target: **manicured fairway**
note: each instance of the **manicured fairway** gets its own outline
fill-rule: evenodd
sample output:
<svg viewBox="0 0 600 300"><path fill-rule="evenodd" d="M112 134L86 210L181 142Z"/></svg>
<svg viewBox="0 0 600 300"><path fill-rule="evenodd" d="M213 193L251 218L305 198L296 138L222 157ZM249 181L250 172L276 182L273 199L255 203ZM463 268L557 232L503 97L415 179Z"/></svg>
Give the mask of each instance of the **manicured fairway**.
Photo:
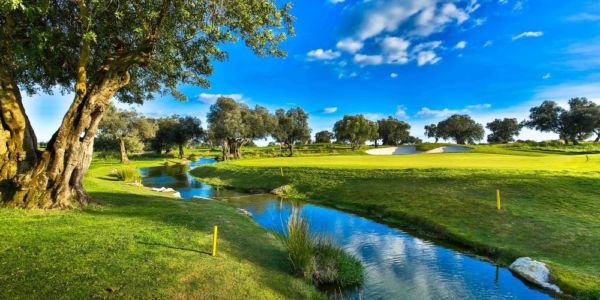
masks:
<svg viewBox="0 0 600 300"><path fill-rule="evenodd" d="M547 263L552 271L552 278L563 290L580 297L598 299L600 294L600 155L552 155L544 153L532 153L541 156L528 156L480 153L454 153L450 154L425 154L401 156L328 156L241 160L198 168L192 171L194 175L207 182L214 181L237 188L269 188L285 184L292 184L312 201L365 213L466 246L476 252L487 256L505 265L522 256L528 256ZM496 208L496 189L502 192L502 211Z"/></svg>
<svg viewBox="0 0 600 300"><path fill-rule="evenodd" d="M87 207L82 211L29 211L0 208L0 299L268 299L319 299L324 297L302 279L293 277L286 253L273 235L248 218L236 213L234 206L221 202L184 200L169 198L146 189L139 189L114 180L110 175L111 165L93 164L84 181L86 187L101 204ZM212 231L214 224L219 226L218 255L211 257ZM134 162L139 165L157 165L157 162Z"/></svg>

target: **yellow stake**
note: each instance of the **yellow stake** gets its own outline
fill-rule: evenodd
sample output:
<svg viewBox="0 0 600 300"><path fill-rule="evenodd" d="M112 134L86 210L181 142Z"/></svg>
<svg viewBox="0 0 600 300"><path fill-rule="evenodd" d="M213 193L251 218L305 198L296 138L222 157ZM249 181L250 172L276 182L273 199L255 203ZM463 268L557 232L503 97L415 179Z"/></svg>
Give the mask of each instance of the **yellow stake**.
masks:
<svg viewBox="0 0 600 300"><path fill-rule="evenodd" d="M501 203L500 190L497 190L497 207L499 211L501 208Z"/></svg>
<svg viewBox="0 0 600 300"><path fill-rule="evenodd" d="M217 239L218 227L216 226L214 226L213 242L212 255L212 256L216 256Z"/></svg>
<svg viewBox="0 0 600 300"><path fill-rule="evenodd" d="M281 172L281 176L283 177L284 176L283 169L282 167L280 168Z"/></svg>

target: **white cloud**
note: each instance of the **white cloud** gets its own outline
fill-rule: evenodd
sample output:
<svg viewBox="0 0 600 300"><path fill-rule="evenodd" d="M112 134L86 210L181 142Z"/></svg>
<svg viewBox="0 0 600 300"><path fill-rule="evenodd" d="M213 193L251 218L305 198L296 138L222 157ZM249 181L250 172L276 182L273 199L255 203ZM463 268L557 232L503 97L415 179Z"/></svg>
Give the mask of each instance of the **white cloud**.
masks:
<svg viewBox="0 0 600 300"><path fill-rule="evenodd" d="M328 107L330 108L325 108L323 109L323 113L333 113L337 111L338 109L338 107Z"/></svg>
<svg viewBox="0 0 600 300"><path fill-rule="evenodd" d="M363 48L363 44L361 41L357 41L351 38L346 38L344 39L339 41L336 45L337 48L344 51L351 53L355 53L361 49Z"/></svg>
<svg viewBox="0 0 600 300"><path fill-rule="evenodd" d="M454 48L455 49L464 49L466 46L467 42L465 41L462 41L458 42Z"/></svg>
<svg viewBox="0 0 600 300"><path fill-rule="evenodd" d="M513 10L522 10L523 8L523 2L521 1L517 1L514 7L513 6Z"/></svg>
<svg viewBox="0 0 600 300"><path fill-rule="evenodd" d="M372 121L376 121L382 118L383 118L383 114L375 113L365 113L364 116L367 119Z"/></svg>
<svg viewBox="0 0 600 300"><path fill-rule="evenodd" d="M353 73L350 73L349 77L356 77L358 74L355 72L351 72Z"/></svg>
<svg viewBox="0 0 600 300"><path fill-rule="evenodd" d="M565 19L568 21L599 21L600 19L600 14L594 14L584 13L580 13L580 14L568 17L568 18Z"/></svg>
<svg viewBox="0 0 600 300"><path fill-rule="evenodd" d="M506 0L498 0L499 3L503 4L507 4L509 2Z"/></svg>
<svg viewBox="0 0 600 300"><path fill-rule="evenodd" d="M443 117L458 113L458 111L456 110L450 110L446 108L442 110L432 110L426 107L423 107L420 111L416 113L417 118L418 117Z"/></svg>
<svg viewBox="0 0 600 300"><path fill-rule="evenodd" d="M587 97L588 99L600 104L600 80L583 83L567 83L556 85L540 87L536 92L533 98L536 102L540 102L535 105L540 105L543 100L550 100L560 102L565 102L569 99L575 97Z"/></svg>
<svg viewBox="0 0 600 300"><path fill-rule="evenodd" d="M419 66L422 66L426 64L430 64L432 65L438 62L441 58L436 56L436 54L432 51L423 51L418 53L418 56L417 61Z"/></svg>
<svg viewBox="0 0 600 300"><path fill-rule="evenodd" d="M483 46L484 48L492 45L493 43L493 41L489 40L488 41L487 40Z"/></svg>
<svg viewBox="0 0 600 300"><path fill-rule="evenodd" d="M201 94L197 96L198 101L211 105L214 104L219 97L226 97L231 98L238 102L239 102L244 99L243 98L243 94L231 94L227 95L223 94L213 94L201 93Z"/></svg>
<svg viewBox="0 0 600 300"><path fill-rule="evenodd" d="M489 104L485 103L487 104L483 104L469 105L465 107L468 109L478 109L491 108L491 104Z"/></svg>
<svg viewBox="0 0 600 300"><path fill-rule="evenodd" d="M524 32L518 35L512 37L512 40L516 40L525 37L539 37L543 35L543 32L537 31L539 32L535 32L529 31L528 32Z"/></svg>
<svg viewBox="0 0 600 300"><path fill-rule="evenodd" d="M329 50L318 49L316 50L312 50L307 53L308 58L310 59L323 60L330 60L335 59L340 57L340 52Z"/></svg>
<svg viewBox="0 0 600 300"><path fill-rule="evenodd" d="M551 77L551 74L549 73L545 74L547 75L542 76L543 79L547 79Z"/></svg>
<svg viewBox="0 0 600 300"><path fill-rule="evenodd" d="M479 26L483 24L487 21L487 18L479 18L474 21L475 25L475 26Z"/></svg>
<svg viewBox="0 0 600 300"><path fill-rule="evenodd" d="M333 4L341 3L345 2L345 0L327 0L331 3L335 3Z"/></svg>
<svg viewBox="0 0 600 300"><path fill-rule="evenodd" d="M406 107L402 105L398 105L400 106L397 106L396 115L397 116L404 119L409 119L409 117L406 112Z"/></svg>
<svg viewBox="0 0 600 300"><path fill-rule="evenodd" d="M370 55L356 54L353 59L353 62L362 66L371 65L379 65L383 63L383 57L380 55Z"/></svg>
<svg viewBox="0 0 600 300"><path fill-rule="evenodd" d="M391 73L390 76L392 78L397 78L398 76L398 74L396 73Z"/></svg>
<svg viewBox="0 0 600 300"><path fill-rule="evenodd" d="M383 54L386 55L386 63L393 64L403 64L408 63L409 59L407 51L410 45L410 41L401 38L395 37L385 37L381 43L381 49Z"/></svg>

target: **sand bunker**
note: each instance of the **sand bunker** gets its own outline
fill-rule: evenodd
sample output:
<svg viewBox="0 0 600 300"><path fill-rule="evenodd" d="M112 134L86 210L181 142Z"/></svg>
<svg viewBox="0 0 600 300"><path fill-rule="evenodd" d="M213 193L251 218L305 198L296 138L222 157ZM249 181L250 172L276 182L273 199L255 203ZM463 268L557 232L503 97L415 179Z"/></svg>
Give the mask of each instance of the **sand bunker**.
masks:
<svg viewBox="0 0 600 300"><path fill-rule="evenodd" d="M446 146L433 149L425 152L417 151L415 146L405 146L403 147L398 147L380 148L367 150L366 153L372 155L392 155L415 154L425 154L425 153L429 154L434 153L446 153L461 152L470 151L474 149L463 146Z"/></svg>

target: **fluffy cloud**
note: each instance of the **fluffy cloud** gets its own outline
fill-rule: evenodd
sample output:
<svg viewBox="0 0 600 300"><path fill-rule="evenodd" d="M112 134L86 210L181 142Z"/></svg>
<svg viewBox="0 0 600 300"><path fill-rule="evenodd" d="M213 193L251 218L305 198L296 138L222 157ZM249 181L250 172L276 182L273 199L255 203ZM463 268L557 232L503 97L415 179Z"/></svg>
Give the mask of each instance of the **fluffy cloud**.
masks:
<svg viewBox="0 0 600 300"><path fill-rule="evenodd" d="M333 4L345 2L345 0L327 0L331 3L335 3Z"/></svg>
<svg viewBox="0 0 600 300"><path fill-rule="evenodd" d="M375 113L365 113L364 116L367 119L372 121L376 121L384 117L383 114Z"/></svg>
<svg viewBox="0 0 600 300"><path fill-rule="evenodd" d="M238 102L242 100L243 98L243 94L231 94L227 95L223 94L213 94L201 93L201 94L197 96L197 100L204 103L213 105L219 97L226 97L231 98Z"/></svg>
<svg viewBox="0 0 600 300"><path fill-rule="evenodd" d="M523 2L521 1L517 1L514 7L513 6L513 10L522 10L523 8Z"/></svg>
<svg viewBox="0 0 600 300"><path fill-rule="evenodd" d="M548 73L541 78L546 79L547 79L551 77L551 75L552 74Z"/></svg>
<svg viewBox="0 0 600 300"><path fill-rule="evenodd" d="M398 76L398 74L396 73L391 73L390 76L392 78L397 78Z"/></svg>
<svg viewBox="0 0 600 300"><path fill-rule="evenodd" d="M499 3L503 4L507 4L509 2L506 0L498 0Z"/></svg>
<svg viewBox="0 0 600 300"><path fill-rule="evenodd" d="M344 39L339 41L336 45L337 48L344 51L352 53L355 53L364 47L363 43L359 41L357 41L351 38L346 38Z"/></svg>
<svg viewBox="0 0 600 300"><path fill-rule="evenodd" d="M423 51L418 53L418 56L417 61L419 66L422 66L426 64L430 64L432 65L438 62L441 58L436 56L436 54L432 51Z"/></svg>
<svg viewBox="0 0 600 300"><path fill-rule="evenodd" d="M337 111L338 109L338 107L327 107L329 108L325 108L321 111L324 113L333 113Z"/></svg>
<svg viewBox="0 0 600 300"><path fill-rule="evenodd" d="M543 32L537 32L527 31L529 32L524 32L518 35L512 37L512 40L516 40L525 37L539 37L543 35Z"/></svg>
<svg viewBox="0 0 600 300"><path fill-rule="evenodd" d="M401 105L399 105L398 107L397 105L396 116L398 116L399 118L408 119L409 119L409 117L406 112L406 107Z"/></svg>
<svg viewBox="0 0 600 300"><path fill-rule="evenodd" d="M416 113L417 118L418 117L443 117L458 113L458 111L456 110L450 110L446 108L442 110L432 110L426 107L423 107L420 111Z"/></svg>
<svg viewBox="0 0 600 300"><path fill-rule="evenodd" d="M493 41L489 40L488 41L487 40L483 46L484 48L492 45L493 43Z"/></svg>
<svg viewBox="0 0 600 300"><path fill-rule="evenodd" d="M353 62L362 66L371 65L379 65L383 63L383 57L380 55L370 55L356 54L353 59Z"/></svg>
<svg viewBox="0 0 600 300"><path fill-rule="evenodd" d="M395 64L406 64L409 60L407 49L409 48L410 42L404 39L396 37L385 37L381 43L381 50L384 55L386 55L386 63Z"/></svg>
<svg viewBox="0 0 600 300"><path fill-rule="evenodd" d="M318 50L313 50L308 52L307 55L309 59L318 60L330 60L334 59L339 58L341 54L339 52L330 50L316 49Z"/></svg>
<svg viewBox="0 0 600 300"><path fill-rule="evenodd" d="M600 20L600 15L596 15L587 13L582 13L577 15L576 15L566 18L567 21L596 21Z"/></svg>
<svg viewBox="0 0 600 300"><path fill-rule="evenodd" d="M455 49L464 49L466 46L467 42L465 41L462 41L458 42L454 48Z"/></svg>

